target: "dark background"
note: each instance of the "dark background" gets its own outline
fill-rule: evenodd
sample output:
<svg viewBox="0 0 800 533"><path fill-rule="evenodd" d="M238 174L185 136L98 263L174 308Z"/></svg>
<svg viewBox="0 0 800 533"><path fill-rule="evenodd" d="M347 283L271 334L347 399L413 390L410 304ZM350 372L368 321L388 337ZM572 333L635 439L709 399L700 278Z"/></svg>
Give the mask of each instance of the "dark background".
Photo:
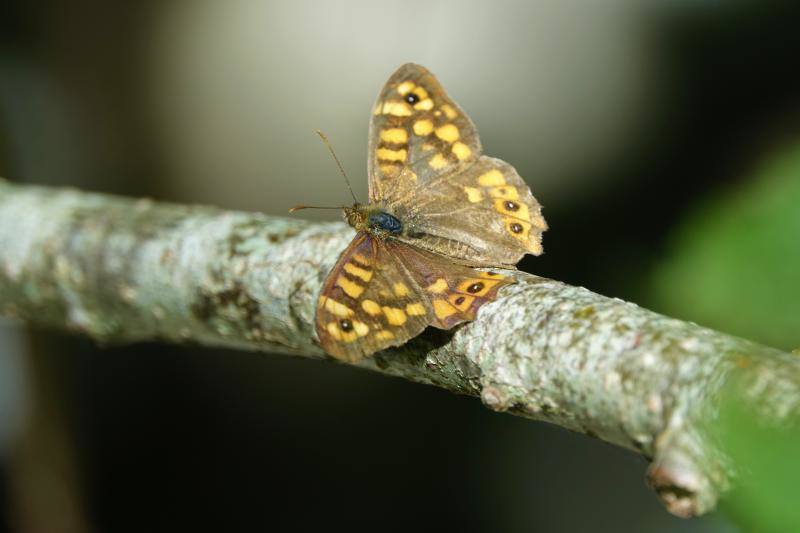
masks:
<svg viewBox="0 0 800 533"><path fill-rule="evenodd" d="M545 256L523 260L522 269L693 320L692 309L664 303L658 267L680 251L675 236L693 209L722 190L746 186L763 160L797 139L800 100L798 4L790 1L569 3L357 2L71 2L7 0L0 5L0 174L14 181L56 185L280 214L293 204L342 202L348 193L312 130L319 127L328 132L360 195L365 197L366 122L372 101L389 73L409 59L431 68L479 126L486 152L515 164L546 208ZM547 425L489 412L474 400L350 368L282 356L150 344L104 349L82 339L3 324L0 331L0 531L246 531L308 527L401 528L477 531L736 531L722 513L687 522L668 515L644 483L645 462L630 452ZM726 330L724 312L705 320ZM331 218L330 212L307 213L309 217Z"/></svg>

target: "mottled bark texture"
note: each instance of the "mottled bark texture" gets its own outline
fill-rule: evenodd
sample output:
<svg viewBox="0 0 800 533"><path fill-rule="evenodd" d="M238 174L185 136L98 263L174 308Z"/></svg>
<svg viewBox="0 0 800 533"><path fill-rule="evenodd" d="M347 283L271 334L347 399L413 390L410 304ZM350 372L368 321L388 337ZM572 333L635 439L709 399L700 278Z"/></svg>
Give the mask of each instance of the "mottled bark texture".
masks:
<svg viewBox="0 0 800 533"><path fill-rule="evenodd" d="M715 419L725 384L735 377L765 416L779 420L800 412L800 358L639 308L635 305L551 280L520 273L518 283L503 290L499 299L481 309L478 320L450 332L429 331L399 349L380 353L359 366L479 397L491 409L548 422L634 450L652 461L647 478L670 511L684 517L708 512L735 479L734 470L705 422ZM157 339L326 358L315 341L313 323L316 295L328 271L353 234L341 223L322 224L204 207L173 205L65 190L0 184L0 312L42 326L71 329L103 342L118 343Z"/></svg>

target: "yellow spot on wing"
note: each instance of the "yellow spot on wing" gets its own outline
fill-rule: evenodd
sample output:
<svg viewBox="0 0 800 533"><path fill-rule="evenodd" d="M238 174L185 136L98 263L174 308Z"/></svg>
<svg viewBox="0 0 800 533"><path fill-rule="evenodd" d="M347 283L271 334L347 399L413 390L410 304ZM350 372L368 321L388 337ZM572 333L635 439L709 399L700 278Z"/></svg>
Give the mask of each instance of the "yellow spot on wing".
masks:
<svg viewBox="0 0 800 533"><path fill-rule="evenodd" d="M425 307L420 303L412 303L406 305L406 313L410 316L421 316L426 314Z"/></svg>
<svg viewBox="0 0 800 533"><path fill-rule="evenodd" d="M361 279L365 282L369 282L374 274L370 270L366 270L355 265L355 264L349 262L344 265L344 270L348 273Z"/></svg>
<svg viewBox="0 0 800 533"><path fill-rule="evenodd" d="M432 284L425 288L429 292L437 294L444 292L448 289L448 284L443 278L439 278Z"/></svg>
<svg viewBox="0 0 800 533"><path fill-rule="evenodd" d="M518 192L515 186L500 186L489 189L489 195L493 198L501 198L511 200L518 200Z"/></svg>
<svg viewBox="0 0 800 533"><path fill-rule="evenodd" d="M406 160L407 152L405 149L395 150L384 148L378 148L376 151L377 158L381 160L390 161L401 161L401 162Z"/></svg>
<svg viewBox="0 0 800 533"><path fill-rule="evenodd" d="M437 137L447 142L451 143L459 139L460 136L458 128L453 124L446 124L434 130Z"/></svg>
<svg viewBox="0 0 800 533"><path fill-rule="evenodd" d="M412 115L412 110L406 102L390 100L383 103L382 114L387 114L395 116L408 116Z"/></svg>
<svg viewBox="0 0 800 533"><path fill-rule="evenodd" d="M440 154L435 154L429 161L429 166L437 170L442 168L448 165L448 162L446 158Z"/></svg>
<svg viewBox="0 0 800 533"><path fill-rule="evenodd" d="M363 336L367 334L369 330L369 326L362 322L358 321L353 321L354 332L355 331L359 337Z"/></svg>
<svg viewBox="0 0 800 533"><path fill-rule="evenodd" d="M399 297L404 297L411 293L408 288L405 284L401 282L396 282L393 287L395 295Z"/></svg>
<svg viewBox="0 0 800 533"><path fill-rule="evenodd" d="M358 253L356 253L352 255L352 259L365 266L369 266L371 263L370 259L362 254Z"/></svg>
<svg viewBox="0 0 800 533"><path fill-rule="evenodd" d="M485 198L482 192L479 188L467 187L463 187L463 188L467 195L469 202L474 203L479 202Z"/></svg>
<svg viewBox="0 0 800 533"><path fill-rule="evenodd" d="M382 309L387 320L390 325L399 326L403 325L407 321L407 317L405 313L402 309L393 307L383 306Z"/></svg>
<svg viewBox="0 0 800 533"><path fill-rule="evenodd" d="M348 279L341 274L337 279L335 285L341 287L348 296L355 299L359 297L364 291L364 287L355 282Z"/></svg>
<svg viewBox="0 0 800 533"><path fill-rule="evenodd" d="M407 131L403 128L390 128L381 130L380 135L381 140L385 142L392 143L406 143L408 140L408 136Z"/></svg>
<svg viewBox="0 0 800 533"><path fill-rule="evenodd" d="M451 150L455 154L458 159L462 161L470 157L473 151L465 144L459 141L454 143Z"/></svg>
<svg viewBox="0 0 800 533"><path fill-rule="evenodd" d="M404 95L411 91L415 86L415 83L411 81L404 81L397 86L397 91L400 95Z"/></svg>
<svg viewBox="0 0 800 533"><path fill-rule="evenodd" d="M417 110L427 111L431 110L434 106L433 100L429 98L426 98L414 105L414 109Z"/></svg>
<svg viewBox="0 0 800 533"><path fill-rule="evenodd" d="M527 205L502 199L494 199L494 206L495 210L502 214L508 215L526 221L530 221L530 213Z"/></svg>
<svg viewBox="0 0 800 533"><path fill-rule="evenodd" d="M447 301L439 299L435 299L433 302L434 311L436 316L440 319L444 319L456 313L457 313L457 309L450 305Z"/></svg>
<svg viewBox="0 0 800 533"><path fill-rule="evenodd" d="M454 108L448 104L442 104L441 108L449 119L451 120L457 117L458 115Z"/></svg>
<svg viewBox="0 0 800 533"><path fill-rule="evenodd" d="M493 279L504 279L507 277L499 273L493 272L489 271L491 272L480 272L480 277L484 278Z"/></svg>
<svg viewBox="0 0 800 533"><path fill-rule="evenodd" d="M505 185L506 183L505 179L500 171L496 169L493 169L483 174L478 178L478 182L481 186L488 187L492 187Z"/></svg>
<svg viewBox="0 0 800 533"><path fill-rule="evenodd" d="M421 86L417 86L414 90L413 92L418 96L420 100L424 100L428 97L428 93L426 89L425 88Z"/></svg>
<svg viewBox="0 0 800 533"><path fill-rule="evenodd" d="M326 329L333 338L340 341L342 337L342 333L338 326L337 322L330 322L326 325Z"/></svg>
<svg viewBox="0 0 800 533"><path fill-rule="evenodd" d="M331 298L325 297L324 307L327 311L336 316L343 317L347 317L353 315L353 310L341 303Z"/></svg>
<svg viewBox="0 0 800 533"><path fill-rule="evenodd" d="M424 136L428 135L432 132L434 128L433 123L430 119L423 119L416 121L413 125L413 129L414 133L418 136Z"/></svg>
<svg viewBox="0 0 800 533"><path fill-rule="evenodd" d="M375 338L379 340L389 340L395 338L394 334L391 331L383 330L374 334Z"/></svg>
<svg viewBox="0 0 800 533"><path fill-rule="evenodd" d="M362 308L366 312L371 315L375 316L381 313L381 308L374 300L365 299L361 304Z"/></svg>

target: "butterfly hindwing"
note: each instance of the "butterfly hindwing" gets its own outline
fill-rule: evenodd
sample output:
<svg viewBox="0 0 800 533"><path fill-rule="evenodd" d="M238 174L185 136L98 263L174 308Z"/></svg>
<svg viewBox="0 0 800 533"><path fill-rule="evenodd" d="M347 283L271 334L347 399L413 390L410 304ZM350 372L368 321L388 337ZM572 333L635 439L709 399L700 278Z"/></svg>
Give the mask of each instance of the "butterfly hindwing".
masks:
<svg viewBox="0 0 800 533"><path fill-rule="evenodd" d="M393 253L398 258L414 280L425 303L432 312L431 325L441 329L449 329L462 322L474 320L480 307L496 298L500 288L514 282L512 278L496 272L484 271L454 263L448 258L413 247L401 242L388 242L388 246Z"/></svg>
<svg viewBox="0 0 800 533"><path fill-rule="evenodd" d="M411 245L440 253L469 264L491 266L516 264L526 252L537 256L542 253L541 237L547 226L541 214L541 207L526 184L511 165L499 159L482 156L479 160L465 170L432 182L416 193L413 199L403 198L387 208L407 223L406 232L398 238Z"/></svg>

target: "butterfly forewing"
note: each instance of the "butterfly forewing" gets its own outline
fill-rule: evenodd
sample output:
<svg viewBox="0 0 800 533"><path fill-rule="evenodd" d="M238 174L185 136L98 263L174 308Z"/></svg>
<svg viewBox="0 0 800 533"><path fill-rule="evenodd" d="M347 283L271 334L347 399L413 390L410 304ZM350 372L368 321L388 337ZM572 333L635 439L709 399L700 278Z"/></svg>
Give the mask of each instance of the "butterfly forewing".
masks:
<svg viewBox="0 0 800 533"><path fill-rule="evenodd" d="M516 264L526 252L537 255L542 253L541 236L547 226L541 214L541 207L526 184L512 166L499 159L483 156L467 169L431 182L412 197L404 197L387 207L399 217L408 221L408 231L398 238L411 245L433 251L470 264L491 266Z"/></svg>
<svg viewBox="0 0 800 533"><path fill-rule="evenodd" d="M370 125L368 174L370 182L370 201L390 201L440 176L467 166L481 155L481 147L476 128L469 118L446 93L434 75L423 67L410 63L399 68L389 79L376 100Z"/></svg>
<svg viewBox="0 0 800 533"><path fill-rule="evenodd" d="M395 254L380 240L364 232L359 232L349 246L342 254L326 280L319 298L316 317L317 334L326 352L340 359L353 362L382 349L401 344L418 334L433 320L434 316L414 280L407 272Z"/></svg>

